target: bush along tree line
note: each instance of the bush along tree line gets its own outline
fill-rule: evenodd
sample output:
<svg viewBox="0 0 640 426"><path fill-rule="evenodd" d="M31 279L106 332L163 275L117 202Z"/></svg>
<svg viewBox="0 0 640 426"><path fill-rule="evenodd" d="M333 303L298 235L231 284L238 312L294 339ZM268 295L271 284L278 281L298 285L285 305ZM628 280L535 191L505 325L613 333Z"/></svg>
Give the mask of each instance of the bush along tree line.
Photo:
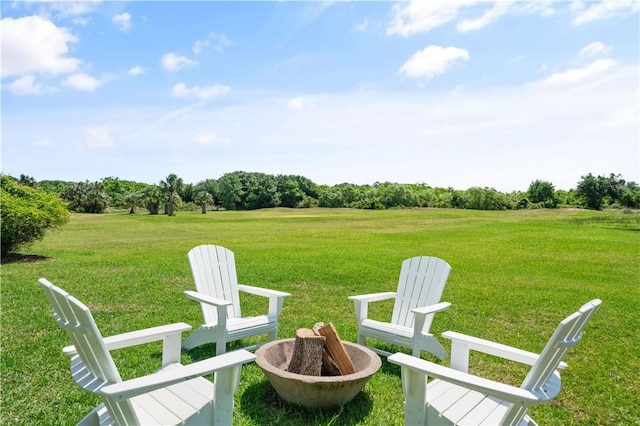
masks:
<svg viewBox="0 0 640 426"><path fill-rule="evenodd" d="M7 254L15 252L44 237L46 230L65 224L69 219L69 214L66 203L58 196L36 188L31 185L22 185L15 179L5 175L0 175L1 219L0 229L1 241L1 257L5 258Z"/></svg>

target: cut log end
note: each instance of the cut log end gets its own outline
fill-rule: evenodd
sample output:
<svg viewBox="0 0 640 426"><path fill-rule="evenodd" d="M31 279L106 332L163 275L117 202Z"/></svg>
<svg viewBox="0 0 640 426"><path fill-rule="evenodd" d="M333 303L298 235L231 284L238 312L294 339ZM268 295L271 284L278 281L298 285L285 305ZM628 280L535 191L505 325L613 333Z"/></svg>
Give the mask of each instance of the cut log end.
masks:
<svg viewBox="0 0 640 426"><path fill-rule="evenodd" d="M306 329L302 328L297 330L292 357L288 367L287 371L298 374L314 376L320 376L322 369L323 348L325 343L326 338L315 334L312 329Z"/></svg>

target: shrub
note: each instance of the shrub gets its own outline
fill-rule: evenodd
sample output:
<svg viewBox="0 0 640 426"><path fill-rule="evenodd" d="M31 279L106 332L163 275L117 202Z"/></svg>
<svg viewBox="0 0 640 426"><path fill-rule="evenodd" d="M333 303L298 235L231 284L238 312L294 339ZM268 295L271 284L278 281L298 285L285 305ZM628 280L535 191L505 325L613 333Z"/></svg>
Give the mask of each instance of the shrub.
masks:
<svg viewBox="0 0 640 426"><path fill-rule="evenodd" d="M0 175L1 215L1 252L2 256L16 251L44 237L46 230L60 226L68 222L69 216L65 203L58 197L33 187L19 184L16 180L6 175Z"/></svg>

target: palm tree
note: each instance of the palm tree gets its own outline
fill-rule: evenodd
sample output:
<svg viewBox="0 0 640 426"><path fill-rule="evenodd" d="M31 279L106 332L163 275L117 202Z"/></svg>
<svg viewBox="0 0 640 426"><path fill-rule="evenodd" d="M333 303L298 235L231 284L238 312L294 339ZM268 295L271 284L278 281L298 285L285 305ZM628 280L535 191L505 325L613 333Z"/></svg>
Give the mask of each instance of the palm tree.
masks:
<svg viewBox="0 0 640 426"><path fill-rule="evenodd" d="M125 195L123 200L125 205L129 208L129 214L134 214L136 207L139 207L143 203L144 199L144 194L141 192L130 192Z"/></svg>
<svg viewBox="0 0 640 426"><path fill-rule="evenodd" d="M162 194L162 189L157 185L149 185L143 192L144 200L145 198L147 208L150 214L154 215L158 215L161 202Z"/></svg>
<svg viewBox="0 0 640 426"><path fill-rule="evenodd" d="M174 197L176 193L182 191L184 185L182 178L179 178L176 174L172 174L168 175L165 180L161 181L161 185L163 189L167 191L169 196L168 199L167 209L167 213L170 217L174 215Z"/></svg>
<svg viewBox="0 0 640 426"><path fill-rule="evenodd" d="M205 191L201 191L196 194L196 195L194 199L195 203L200 205L201 207L202 213L205 214L206 212L207 205L211 205L215 202L213 197L209 192Z"/></svg>

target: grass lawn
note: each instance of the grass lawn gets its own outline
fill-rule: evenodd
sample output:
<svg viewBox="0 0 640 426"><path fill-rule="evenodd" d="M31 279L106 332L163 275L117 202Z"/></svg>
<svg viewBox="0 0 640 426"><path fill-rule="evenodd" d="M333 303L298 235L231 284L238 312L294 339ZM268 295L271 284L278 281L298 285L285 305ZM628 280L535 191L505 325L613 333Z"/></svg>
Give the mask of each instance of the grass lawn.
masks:
<svg viewBox="0 0 640 426"><path fill-rule="evenodd" d="M183 290L194 288L186 255L189 249L203 243L221 244L235 252L239 282L290 292L280 319L279 338L293 337L297 328L310 327L317 321L332 322L344 340L356 341L357 324L349 295L394 290L402 260L419 254L443 257L453 268L442 300L452 302L452 309L436 315L432 329L435 335L450 329L539 353L559 321L595 297L604 302L587 327L584 338L565 360L570 366L563 373L563 390L553 401L534 407L530 413L539 424L639 424L640 362L640 213L546 210L493 212L448 210L405 210L371 211L340 209L270 209L248 212L179 213L174 217L139 214L73 215L70 223L27 250L33 257L2 265L1 305L2 319L1 349L2 424L75 424L100 401L79 389L71 379L68 360L60 351L69 342L55 322L37 279L43 276L89 305L104 336L174 322L186 322L196 327L203 322L199 305L183 296ZM403 400L399 368L383 360L383 367L352 402L336 410L307 410L281 402L255 364L244 367L234 415L237 425L353 425L391 425L403 423ZM160 365L160 343L112 352L124 379L151 372ZM517 365L472 355L472 372L518 385L527 371ZM266 303L253 295L243 299L243 314L266 312ZM182 354L184 364L215 354L212 344ZM389 319L392 305L381 301L370 308L370 317ZM450 341L440 339L448 351Z"/></svg>

